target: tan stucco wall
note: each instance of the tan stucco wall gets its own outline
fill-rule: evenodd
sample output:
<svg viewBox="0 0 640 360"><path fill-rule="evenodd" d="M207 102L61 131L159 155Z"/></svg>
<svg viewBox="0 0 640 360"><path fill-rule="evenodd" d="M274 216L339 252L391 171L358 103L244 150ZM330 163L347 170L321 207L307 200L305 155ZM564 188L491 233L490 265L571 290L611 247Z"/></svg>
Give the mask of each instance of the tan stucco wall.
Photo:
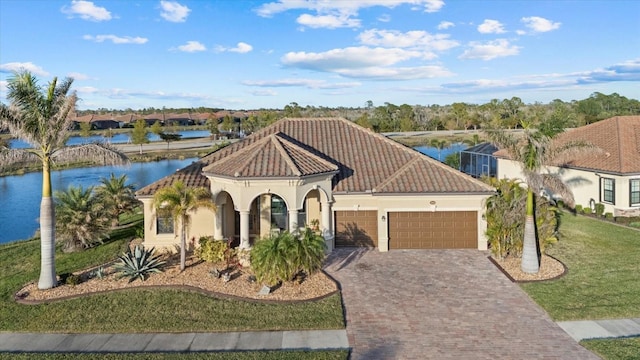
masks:
<svg viewBox="0 0 640 360"><path fill-rule="evenodd" d="M561 168L551 166L545 167L544 171L553 174L559 174L564 182L569 186L573 193L576 205L589 206L592 198L596 203L600 203L600 177L612 178L615 182L615 204L610 204L602 202L605 206L605 212L610 212L616 215L616 209L621 210L626 210L639 209L640 207L630 207L629 201L630 179L640 179L640 175L632 176L620 176L582 170ZM498 178L523 179L522 171L518 163L511 160L503 159L498 159Z"/></svg>

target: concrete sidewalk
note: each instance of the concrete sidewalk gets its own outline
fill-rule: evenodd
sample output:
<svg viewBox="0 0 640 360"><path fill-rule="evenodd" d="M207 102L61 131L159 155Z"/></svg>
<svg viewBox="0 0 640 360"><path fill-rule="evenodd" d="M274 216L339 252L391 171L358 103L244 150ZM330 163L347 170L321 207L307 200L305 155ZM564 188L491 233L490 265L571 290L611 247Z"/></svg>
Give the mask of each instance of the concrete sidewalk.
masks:
<svg viewBox="0 0 640 360"><path fill-rule="evenodd" d="M345 330L312 330L310 331L277 331L243 332L199 333L99 334L52 334L30 333L0 333L0 352L90 352L113 353L158 352L201 352L224 351L269 350L292 350L349 349L349 344Z"/></svg>
<svg viewBox="0 0 640 360"><path fill-rule="evenodd" d="M556 322L560 327L573 338L577 341L593 338L605 338L628 337L640 336L640 318L634 318L632 319L604 320L582 321L572 321Z"/></svg>

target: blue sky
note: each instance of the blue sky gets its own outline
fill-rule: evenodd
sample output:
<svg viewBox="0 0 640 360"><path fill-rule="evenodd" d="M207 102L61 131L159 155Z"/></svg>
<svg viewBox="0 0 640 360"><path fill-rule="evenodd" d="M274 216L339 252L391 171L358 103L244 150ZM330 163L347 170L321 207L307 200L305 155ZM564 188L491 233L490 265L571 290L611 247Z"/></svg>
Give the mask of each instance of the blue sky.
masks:
<svg viewBox="0 0 640 360"><path fill-rule="evenodd" d="M640 100L640 0L531 1L376 0L168 1L1 0L0 5L0 101L6 102L6 82L14 70L29 69L45 84L53 77L74 76L74 87L81 99L78 109L166 107L217 107L231 109L282 108L293 101L303 106L360 107L370 100L375 104L445 105L455 102L480 103L517 96L527 103L584 99L594 92L614 93Z"/></svg>

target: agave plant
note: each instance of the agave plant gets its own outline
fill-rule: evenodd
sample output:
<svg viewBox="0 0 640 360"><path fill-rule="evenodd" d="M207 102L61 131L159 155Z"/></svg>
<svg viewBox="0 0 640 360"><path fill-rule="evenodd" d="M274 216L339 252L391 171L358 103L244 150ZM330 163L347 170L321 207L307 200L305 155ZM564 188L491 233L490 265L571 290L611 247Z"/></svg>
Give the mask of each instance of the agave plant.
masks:
<svg viewBox="0 0 640 360"><path fill-rule="evenodd" d="M162 267L166 262L160 260L160 255L153 255L156 248L146 249L141 245L137 245L133 250L129 249L128 251L119 257L120 263L114 266L115 270L120 273L119 278L129 278L129 283L139 278L139 279L143 281L152 273L162 273Z"/></svg>

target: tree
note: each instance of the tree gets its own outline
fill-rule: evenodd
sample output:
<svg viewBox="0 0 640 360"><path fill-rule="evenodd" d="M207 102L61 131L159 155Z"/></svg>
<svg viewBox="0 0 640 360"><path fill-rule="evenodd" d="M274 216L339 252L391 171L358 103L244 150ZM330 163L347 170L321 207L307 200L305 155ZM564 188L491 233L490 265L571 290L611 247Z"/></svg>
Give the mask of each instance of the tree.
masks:
<svg viewBox="0 0 640 360"><path fill-rule="evenodd" d="M64 241L64 251L69 252L91 247L98 243L102 243L103 239L108 237L109 225L110 223L108 213L104 203L93 192L93 186L83 190L82 186L77 187L71 186L65 191L56 191L55 194L56 205L55 205L58 218L56 225L56 231L58 235L58 239Z"/></svg>
<svg viewBox="0 0 640 360"><path fill-rule="evenodd" d="M90 132L92 127L90 122L81 122L79 126L80 128L80 133L81 137L86 138L87 138L90 136Z"/></svg>
<svg viewBox="0 0 640 360"><path fill-rule="evenodd" d="M159 121L155 121L151 127L150 130L152 133L159 136L162 132L162 127Z"/></svg>
<svg viewBox="0 0 640 360"><path fill-rule="evenodd" d="M167 142L167 149L169 149L170 142L176 141L180 139L182 135L177 133L167 133L161 132L159 135L162 140L166 142Z"/></svg>
<svg viewBox="0 0 640 360"><path fill-rule="evenodd" d="M218 122L216 118L214 116L210 116L206 123L206 126L214 140L217 140L220 133L218 126Z"/></svg>
<svg viewBox="0 0 640 360"><path fill-rule="evenodd" d="M221 125L223 130L226 131L230 132L234 130L235 126L234 120L232 119L230 115L226 114L224 117Z"/></svg>
<svg viewBox="0 0 640 360"><path fill-rule="evenodd" d="M139 153L142 154L143 152L142 145L148 143L149 143L148 135L149 133L146 125L146 121L143 119L138 119L135 123L131 138L134 144L139 144L140 148L139 149Z"/></svg>
<svg viewBox="0 0 640 360"><path fill-rule="evenodd" d="M434 138L430 140L429 145L432 147L436 148L438 151L438 160L441 161L441 151L446 148L450 146L447 140Z"/></svg>
<svg viewBox="0 0 640 360"><path fill-rule="evenodd" d="M7 84L7 95L10 105L0 104L0 128L6 128L12 136L29 143L32 147L28 149L11 149L0 152L0 169L8 165L24 162L40 162L42 166L43 185L40 212L41 254L41 269L38 284L39 289L48 289L57 285L55 266L55 210L52 195L51 172L54 162L87 160L102 164L128 164L128 159L124 154L100 144L89 144L74 146L66 146L66 141L72 129L72 121L69 113L74 110L77 99L75 92L70 92L73 79L67 78L60 82L55 77L44 90L37 84L37 80L28 70L12 75Z"/></svg>
<svg viewBox="0 0 640 360"><path fill-rule="evenodd" d="M119 223L119 216L124 213L129 212L136 208L140 202L136 199L133 185L127 183L127 177L124 173L121 177L116 177L115 174L111 173L109 178L100 178L101 185L95 189L96 195L104 205L111 219L111 225L116 227Z"/></svg>
<svg viewBox="0 0 640 360"><path fill-rule="evenodd" d="M450 154L445 157L444 163L453 168L457 170L461 169L460 168L460 152L455 152Z"/></svg>
<svg viewBox="0 0 640 360"><path fill-rule="evenodd" d="M193 212L202 207L215 211L216 207L212 200L210 191L203 187L186 187L182 181L176 181L172 186L163 188L156 192L152 202L152 206L156 211L156 217L158 213L163 214L170 215L174 222L180 222L181 233L180 258L181 256L180 270L183 271L186 265L186 237L187 228L190 222L190 217L189 213Z"/></svg>
<svg viewBox="0 0 640 360"><path fill-rule="evenodd" d="M560 146L556 146L553 141L561 129L555 128L550 131L541 131L532 127L530 123L523 120L519 121L524 130L520 136L501 130L488 130L486 133L490 140L499 147L507 151L511 160L515 161L521 168L527 188L526 208L521 268L524 273L538 273L540 264L538 250L539 245L534 216L534 203L536 195L541 190L548 189L561 196L565 203L572 207L574 202L573 194L569 188L562 180L558 174L542 173L543 165L551 164L558 161L563 162L582 152L593 152L593 146L582 142L567 142Z"/></svg>

